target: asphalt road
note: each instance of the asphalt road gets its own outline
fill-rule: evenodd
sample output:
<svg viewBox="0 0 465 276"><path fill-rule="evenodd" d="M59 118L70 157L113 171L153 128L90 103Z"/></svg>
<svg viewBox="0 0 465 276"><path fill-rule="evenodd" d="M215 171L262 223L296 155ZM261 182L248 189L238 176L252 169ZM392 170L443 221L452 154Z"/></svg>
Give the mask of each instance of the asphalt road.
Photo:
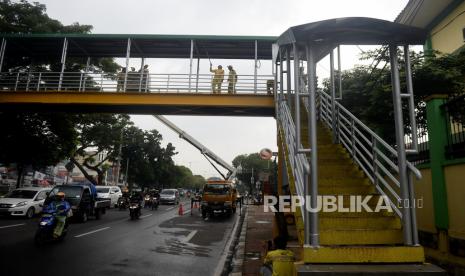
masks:
<svg viewBox="0 0 465 276"><path fill-rule="evenodd" d="M158 210L143 209L141 219L134 221L129 220L129 211L110 210L99 220L90 219L87 223L71 223L68 235L63 243L54 243L38 248L34 245L33 238L37 227L38 217L31 220L12 218L0 218L0 275L113 275L212 275L217 268L238 215L234 215L229 218L219 216L206 221L202 219L197 209L192 210L194 215L190 215L190 204L184 204L185 215L179 217L177 205L161 205Z"/></svg>

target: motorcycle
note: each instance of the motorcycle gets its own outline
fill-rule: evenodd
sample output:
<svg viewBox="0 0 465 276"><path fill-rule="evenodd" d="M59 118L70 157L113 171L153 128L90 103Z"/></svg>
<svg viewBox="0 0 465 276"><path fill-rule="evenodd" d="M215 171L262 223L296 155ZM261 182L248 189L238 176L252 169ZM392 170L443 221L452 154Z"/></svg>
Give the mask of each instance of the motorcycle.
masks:
<svg viewBox="0 0 465 276"><path fill-rule="evenodd" d="M117 203L117 207L118 205L119 210L124 210L129 207L129 201L127 197L119 197Z"/></svg>
<svg viewBox="0 0 465 276"><path fill-rule="evenodd" d="M155 196L153 197L152 198L151 209L154 210L154 209L158 209L159 203L159 198Z"/></svg>
<svg viewBox="0 0 465 276"><path fill-rule="evenodd" d="M153 201L152 203L152 199L150 195L146 195L144 199L144 208L147 208L152 207Z"/></svg>
<svg viewBox="0 0 465 276"><path fill-rule="evenodd" d="M139 219L139 218L141 214L141 206L139 202L131 202L129 207L130 215L131 220Z"/></svg>
<svg viewBox="0 0 465 276"><path fill-rule="evenodd" d="M48 242L58 241L59 242L63 241L67 234L68 228L68 218L66 218L64 227L62 232L59 237L54 237L53 233L58 221L55 213L44 213L41 218L39 222L39 227L36 232L34 240L36 245L39 246L43 245Z"/></svg>

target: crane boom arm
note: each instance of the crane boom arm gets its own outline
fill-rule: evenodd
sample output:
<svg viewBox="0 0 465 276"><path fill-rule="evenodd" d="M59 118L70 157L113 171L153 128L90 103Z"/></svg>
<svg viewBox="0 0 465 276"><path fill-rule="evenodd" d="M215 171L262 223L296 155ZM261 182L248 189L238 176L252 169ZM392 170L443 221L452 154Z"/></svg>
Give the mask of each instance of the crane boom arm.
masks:
<svg viewBox="0 0 465 276"><path fill-rule="evenodd" d="M153 116L179 135L179 137L183 139L196 148L204 155L212 160L219 165L228 170L228 173L226 179L232 179L236 173L236 169L217 155L207 148L202 144L194 138L167 119L163 116L159 115L153 115Z"/></svg>

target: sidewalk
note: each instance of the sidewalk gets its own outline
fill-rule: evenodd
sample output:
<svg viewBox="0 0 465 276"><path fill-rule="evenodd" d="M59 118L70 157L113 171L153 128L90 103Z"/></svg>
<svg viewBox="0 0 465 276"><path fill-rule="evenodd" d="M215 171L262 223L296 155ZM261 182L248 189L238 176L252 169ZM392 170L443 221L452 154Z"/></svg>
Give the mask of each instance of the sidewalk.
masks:
<svg viewBox="0 0 465 276"><path fill-rule="evenodd" d="M247 222L244 255L242 270L242 276L252 276L259 275L259 270L262 265L266 247L266 242L273 239L273 222L274 214L271 212L265 213L262 205L248 205L247 217L245 219L246 224Z"/></svg>

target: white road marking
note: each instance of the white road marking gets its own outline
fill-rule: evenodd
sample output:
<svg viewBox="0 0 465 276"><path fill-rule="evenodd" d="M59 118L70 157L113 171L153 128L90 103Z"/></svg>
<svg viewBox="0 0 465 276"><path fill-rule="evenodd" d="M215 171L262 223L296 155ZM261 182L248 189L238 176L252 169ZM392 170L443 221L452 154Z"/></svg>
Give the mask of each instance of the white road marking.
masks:
<svg viewBox="0 0 465 276"><path fill-rule="evenodd" d="M75 237L77 238L91 234L105 230L111 228L109 227L105 227L103 228L102 228L92 231L78 235L74 236Z"/></svg>
<svg viewBox="0 0 465 276"><path fill-rule="evenodd" d="M146 214L148 215L140 216L140 218L143 218L148 217L154 215L152 214Z"/></svg>
<svg viewBox="0 0 465 276"><path fill-rule="evenodd" d="M25 225L25 223L21 223L23 224L18 224L3 226L1 226L0 229L7 228L15 227Z"/></svg>
<svg viewBox="0 0 465 276"><path fill-rule="evenodd" d="M166 211L169 211L174 209L178 207L176 206L168 208L167 207Z"/></svg>
<svg viewBox="0 0 465 276"><path fill-rule="evenodd" d="M193 230L190 234L183 239L183 242L187 242L186 243L190 241L198 231L199 230Z"/></svg>

